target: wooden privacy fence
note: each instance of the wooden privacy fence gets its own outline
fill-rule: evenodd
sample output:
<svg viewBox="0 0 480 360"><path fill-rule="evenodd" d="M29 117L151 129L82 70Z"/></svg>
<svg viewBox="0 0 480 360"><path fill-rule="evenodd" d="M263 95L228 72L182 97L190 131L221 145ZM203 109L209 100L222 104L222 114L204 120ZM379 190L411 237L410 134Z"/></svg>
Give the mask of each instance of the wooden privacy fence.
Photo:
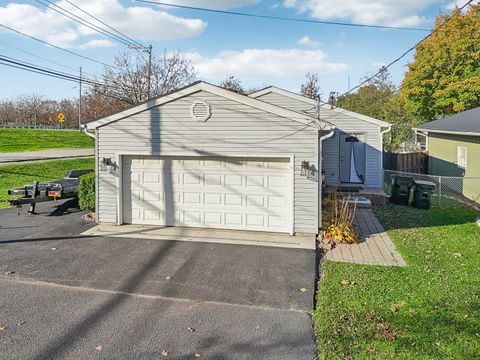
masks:
<svg viewBox="0 0 480 360"><path fill-rule="evenodd" d="M383 157L383 166L385 170L389 170L396 171L412 173L425 174L428 172L428 152L408 152L402 153L384 152Z"/></svg>

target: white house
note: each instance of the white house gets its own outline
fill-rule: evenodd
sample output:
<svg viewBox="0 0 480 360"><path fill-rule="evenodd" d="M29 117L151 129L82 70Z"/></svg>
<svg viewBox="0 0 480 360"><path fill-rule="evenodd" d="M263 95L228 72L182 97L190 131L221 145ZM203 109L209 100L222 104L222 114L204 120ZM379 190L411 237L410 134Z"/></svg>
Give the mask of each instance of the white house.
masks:
<svg viewBox="0 0 480 360"><path fill-rule="evenodd" d="M357 113L336 107L332 108L329 104L320 104L315 100L275 87L267 87L248 96L288 109L316 117L321 121L335 126L334 134L322 142L323 169L325 173L327 186L361 187L379 189L383 187L383 133L390 131L390 124L386 122Z"/></svg>
<svg viewBox="0 0 480 360"><path fill-rule="evenodd" d="M189 86L87 125L87 129L95 130L96 144L96 174L97 178L96 209L97 222L111 224L133 224L213 228L275 232L291 234L318 234L321 221L321 184L319 171L322 167L322 141L326 141L323 157L328 182L333 185L347 180L375 187L381 186L381 142L380 129L389 127L386 123L356 114L322 107L319 120L312 110L313 101L275 88L267 88L248 97L204 82L197 82ZM353 161L356 178L345 179L340 163L349 156L363 159ZM349 143L348 152L341 144L346 141L344 133L359 140ZM312 235L309 249L316 245Z"/></svg>

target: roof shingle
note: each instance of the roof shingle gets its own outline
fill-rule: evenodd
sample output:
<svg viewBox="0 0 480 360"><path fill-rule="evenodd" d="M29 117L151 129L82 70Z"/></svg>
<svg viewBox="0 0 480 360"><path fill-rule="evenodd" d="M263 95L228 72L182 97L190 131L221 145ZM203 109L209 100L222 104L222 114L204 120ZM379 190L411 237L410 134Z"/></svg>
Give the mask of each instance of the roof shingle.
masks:
<svg viewBox="0 0 480 360"><path fill-rule="evenodd" d="M417 130L429 132L455 133L459 133L467 135L471 135L480 136L480 106L448 117L420 125L414 128Z"/></svg>

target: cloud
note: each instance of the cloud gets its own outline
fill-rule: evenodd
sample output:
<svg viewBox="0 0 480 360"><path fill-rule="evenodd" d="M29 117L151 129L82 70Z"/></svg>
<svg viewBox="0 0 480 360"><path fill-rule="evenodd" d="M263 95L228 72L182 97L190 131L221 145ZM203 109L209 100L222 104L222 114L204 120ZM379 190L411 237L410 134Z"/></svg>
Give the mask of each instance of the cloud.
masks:
<svg viewBox="0 0 480 360"><path fill-rule="evenodd" d="M304 36L297 41L297 45L305 46L307 47L314 48L314 49L319 47L321 44L321 43L312 39L308 36Z"/></svg>
<svg viewBox="0 0 480 360"><path fill-rule="evenodd" d="M102 47L114 47L115 45L112 41L104 39L95 39L86 42L76 47L81 50L97 48Z"/></svg>
<svg viewBox="0 0 480 360"><path fill-rule="evenodd" d="M368 24L398 26L417 26L428 21L425 17L421 15L421 11L427 6L435 2L437 0L404 0L400 1L396 0L337 0L332 6L332 2L328 0L284 0L284 6L294 8L301 12L309 13L312 17L323 20L349 20L353 22Z"/></svg>
<svg viewBox="0 0 480 360"><path fill-rule="evenodd" d="M201 20L184 18L172 15L163 10L140 6L125 7L117 0L83 0L79 5L84 10L132 38L139 40L156 40L161 41L192 37L198 35L206 28L207 24ZM0 22L6 25L59 46L72 47L83 47L86 43L78 45L79 40L105 40L104 36L89 28L60 15L50 8L39 8L28 4L10 3L4 7L0 7ZM67 10L84 18L87 16L65 1L60 1L56 4ZM102 42L97 41L90 44L97 47L101 46ZM98 25L106 28L91 18L87 20ZM111 46L109 42L103 42L104 46ZM83 38L96 36L96 39L85 39Z"/></svg>
<svg viewBox="0 0 480 360"><path fill-rule="evenodd" d="M233 75L237 76L241 79L258 81L258 79L265 81L269 79L277 79L295 76L302 76L307 72L323 74L328 74L342 72L349 68L348 64L331 62L326 61L327 54L320 50L284 49L247 49L242 51L224 51L212 57L204 56L197 52L190 52L185 54L186 58L190 58L202 78L212 81L218 81L223 79L227 76Z"/></svg>
<svg viewBox="0 0 480 360"><path fill-rule="evenodd" d="M455 0L457 1L450 2L446 4L444 4L443 8L449 11L451 11L455 9L457 7L459 8L463 6L467 1L468 0ZM480 1L473 1L473 4L480 4ZM466 11L466 9L463 10Z"/></svg>
<svg viewBox="0 0 480 360"><path fill-rule="evenodd" d="M234 8L245 7L255 5L261 1L259 0L168 0L167 3L179 5L199 7L214 9L223 9L221 10Z"/></svg>

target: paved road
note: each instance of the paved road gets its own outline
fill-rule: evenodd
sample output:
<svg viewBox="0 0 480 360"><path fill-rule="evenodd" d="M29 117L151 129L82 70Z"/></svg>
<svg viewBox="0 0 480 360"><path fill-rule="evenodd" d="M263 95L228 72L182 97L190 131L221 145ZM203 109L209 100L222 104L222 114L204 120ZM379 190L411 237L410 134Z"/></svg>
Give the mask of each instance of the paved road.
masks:
<svg viewBox="0 0 480 360"><path fill-rule="evenodd" d="M197 352L203 359L314 359L316 354L309 311L312 307L315 258L313 251L224 244L214 244L100 237L82 237L78 235L93 224L82 219L71 200L54 209L48 203L37 206L41 214L33 217L17 216L14 209L0 210L0 323L7 328L0 332L0 354L7 359L159 359L163 350L168 353L167 359L194 359ZM303 287L309 289L305 294L298 290Z"/></svg>
<svg viewBox="0 0 480 360"><path fill-rule="evenodd" d="M0 153L0 163L10 163L31 161L46 160L68 158L88 157L94 155L94 149L57 149L53 150L47 150L27 152Z"/></svg>

